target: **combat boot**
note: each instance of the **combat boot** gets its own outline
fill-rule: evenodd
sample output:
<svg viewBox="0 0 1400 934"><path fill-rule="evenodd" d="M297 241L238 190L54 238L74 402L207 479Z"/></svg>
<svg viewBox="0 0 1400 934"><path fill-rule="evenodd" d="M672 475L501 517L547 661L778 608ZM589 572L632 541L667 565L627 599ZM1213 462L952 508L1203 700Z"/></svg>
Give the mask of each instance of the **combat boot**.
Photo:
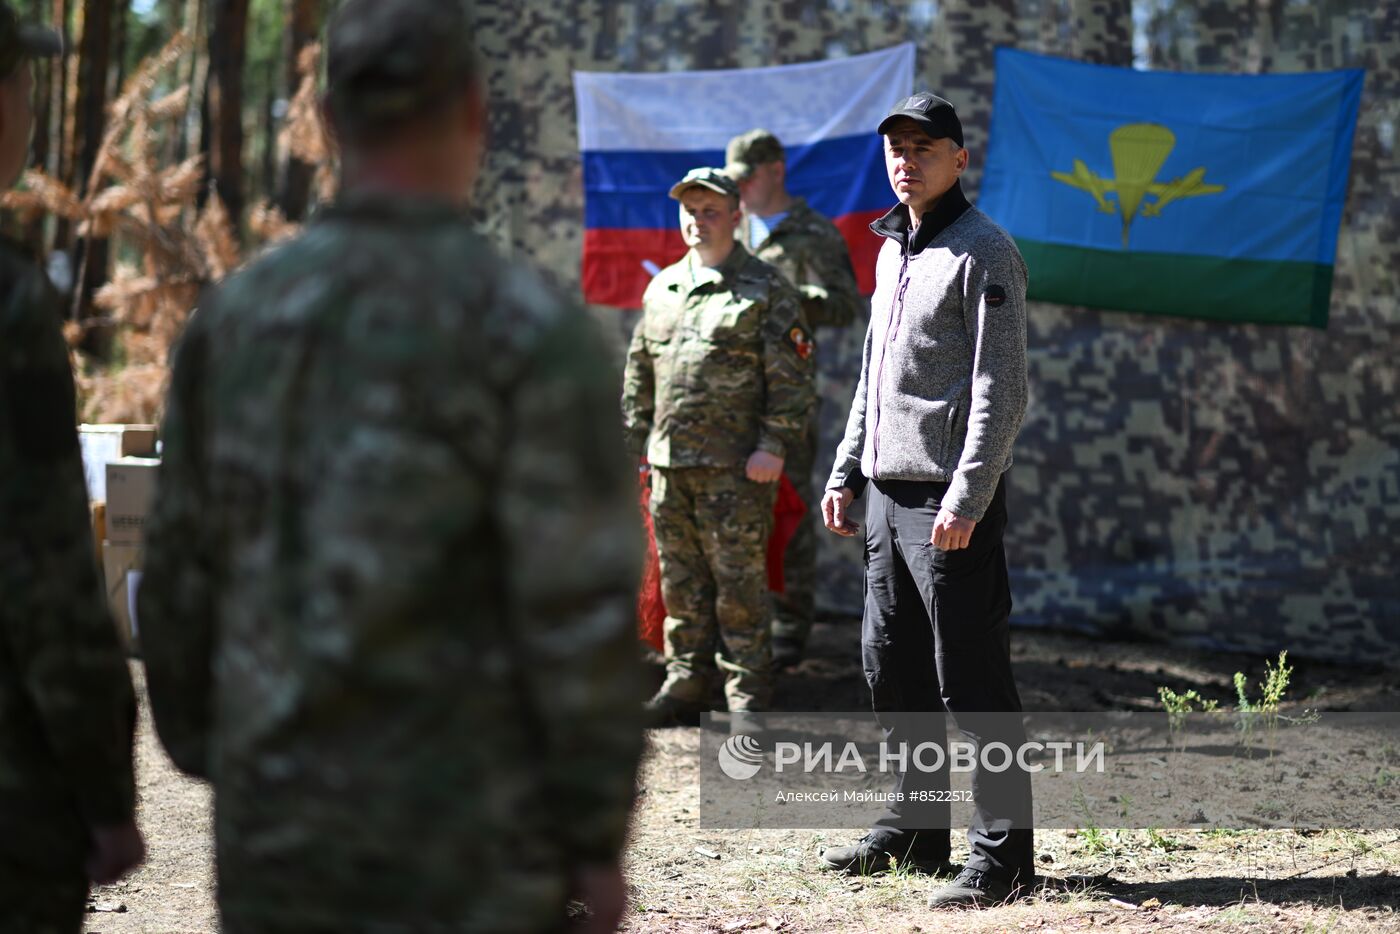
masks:
<svg viewBox="0 0 1400 934"><path fill-rule="evenodd" d="M951 876L958 868L945 857L931 856L917 852L911 843L906 853L892 853L886 848L889 844L889 837L872 831L853 845L826 848L821 855L821 868L849 875L870 875L887 871L897 866L905 866L933 876Z"/></svg>
<svg viewBox="0 0 1400 934"><path fill-rule="evenodd" d="M649 728L661 728L687 726L698 726L704 708L702 704L678 698L662 689L643 705L643 717L644 725Z"/></svg>
<svg viewBox="0 0 1400 934"><path fill-rule="evenodd" d="M987 907L1009 903L1024 893L1024 889L980 870L968 867L963 869L953 881L937 889L930 897L928 905L932 909L963 907Z"/></svg>

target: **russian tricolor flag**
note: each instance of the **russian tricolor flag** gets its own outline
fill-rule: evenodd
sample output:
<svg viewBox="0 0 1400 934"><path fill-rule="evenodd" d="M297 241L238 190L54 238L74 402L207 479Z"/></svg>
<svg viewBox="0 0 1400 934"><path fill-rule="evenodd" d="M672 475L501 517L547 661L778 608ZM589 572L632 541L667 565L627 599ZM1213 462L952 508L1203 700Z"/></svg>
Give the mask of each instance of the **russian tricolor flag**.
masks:
<svg viewBox="0 0 1400 934"><path fill-rule="evenodd" d="M875 127L895 103L913 92L914 48L912 42L874 53L836 60L752 69L634 74L576 72L574 76L585 193L585 228L582 275L584 298L589 303L636 308L654 271L678 260L686 250L679 234L677 206L667 192L691 167L723 165L725 145L733 136L761 126L775 133L787 151L788 189L834 221L847 239L860 287L871 293L879 241L866 227L894 204Z"/></svg>

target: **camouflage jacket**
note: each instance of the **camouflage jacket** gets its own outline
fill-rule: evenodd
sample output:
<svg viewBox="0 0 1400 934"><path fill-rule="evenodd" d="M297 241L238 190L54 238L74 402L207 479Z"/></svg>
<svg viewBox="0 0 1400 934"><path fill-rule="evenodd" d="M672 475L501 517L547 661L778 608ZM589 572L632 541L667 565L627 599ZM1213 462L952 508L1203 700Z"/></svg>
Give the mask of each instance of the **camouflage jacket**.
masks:
<svg viewBox="0 0 1400 934"><path fill-rule="evenodd" d="M753 252L756 256L777 268L800 292L808 323L812 326L846 327L856 320L862 302L845 240L831 221L811 208L802 197L793 198L787 214ZM742 240L749 242L746 229Z"/></svg>
<svg viewBox="0 0 1400 934"><path fill-rule="evenodd" d="M89 845L88 826L128 821L134 810L132 747L135 711L130 674L98 581L82 465L75 427L75 399L68 354L60 331L58 301L45 276L17 244L0 239L0 865L9 859L67 873L80 870Z"/></svg>
<svg viewBox="0 0 1400 934"><path fill-rule="evenodd" d="M631 341L624 382L623 405L624 423L631 452L658 467L731 467L743 464L758 449L782 456L800 443L814 396L811 337L797 295L773 267L755 258L737 243L730 255L718 269L702 266L693 252L659 273L644 293L644 310Z"/></svg>
<svg viewBox="0 0 1400 934"><path fill-rule="evenodd" d="M328 209L300 236L224 282L195 314L176 354L163 437L165 447L139 600L151 700L160 736L178 766L213 780L222 911L251 929L448 930L539 930L562 917L569 874L581 864L616 860L623 842L641 744L634 602L639 550L633 477L614 439L616 369L588 316L488 247L459 212L442 203L360 195Z"/></svg>

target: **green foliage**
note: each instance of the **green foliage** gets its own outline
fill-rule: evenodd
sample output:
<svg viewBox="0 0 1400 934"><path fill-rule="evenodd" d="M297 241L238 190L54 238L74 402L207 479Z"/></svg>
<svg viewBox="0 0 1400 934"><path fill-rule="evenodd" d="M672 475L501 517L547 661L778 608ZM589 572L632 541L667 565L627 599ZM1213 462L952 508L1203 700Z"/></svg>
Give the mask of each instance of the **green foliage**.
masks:
<svg viewBox="0 0 1400 934"><path fill-rule="evenodd" d="M1263 723L1269 738L1269 747L1272 752L1274 735L1277 725L1280 705L1287 690L1294 668L1286 664L1287 650L1280 652L1276 666L1266 660L1266 679L1260 684L1261 694L1259 701L1253 701L1249 698L1246 679L1242 671L1234 674L1234 685L1237 693L1240 718L1239 728L1247 745L1256 720Z"/></svg>
<svg viewBox="0 0 1400 934"><path fill-rule="evenodd" d="M1193 711L1212 712L1218 710L1218 701L1204 698L1194 688L1180 694L1165 686L1160 686L1159 697L1169 717L1169 722L1173 731L1177 730L1184 723L1185 715Z"/></svg>
<svg viewBox="0 0 1400 934"><path fill-rule="evenodd" d="M1168 853L1181 848L1179 842L1162 834L1159 828L1153 827L1149 827L1146 831L1150 848L1160 850Z"/></svg>
<svg viewBox="0 0 1400 934"><path fill-rule="evenodd" d="M1107 834L1099 827L1081 787L1076 787L1072 803L1083 814L1085 821L1085 826L1079 830L1079 835L1089 853L1093 855L1108 854L1114 853L1114 849Z"/></svg>

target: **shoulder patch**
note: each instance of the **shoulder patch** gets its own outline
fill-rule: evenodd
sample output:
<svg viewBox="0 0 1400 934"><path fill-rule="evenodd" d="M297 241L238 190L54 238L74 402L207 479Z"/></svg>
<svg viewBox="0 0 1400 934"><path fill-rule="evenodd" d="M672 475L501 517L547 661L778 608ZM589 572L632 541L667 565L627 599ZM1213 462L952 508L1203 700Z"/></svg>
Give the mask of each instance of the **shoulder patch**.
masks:
<svg viewBox="0 0 1400 934"><path fill-rule="evenodd" d="M1005 303L1007 295L1003 287L999 285L991 285L984 291L984 298L986 305L990 308L996 308L1000 307Z"/></svg>
<svg viewBox="0 0 1400 934"><path fill-rule="evenodd" d="M799 325L793 325L787 333L787 340L801 359L806 360L810 359L815 351L815 345L805 329Z"/></svg>

